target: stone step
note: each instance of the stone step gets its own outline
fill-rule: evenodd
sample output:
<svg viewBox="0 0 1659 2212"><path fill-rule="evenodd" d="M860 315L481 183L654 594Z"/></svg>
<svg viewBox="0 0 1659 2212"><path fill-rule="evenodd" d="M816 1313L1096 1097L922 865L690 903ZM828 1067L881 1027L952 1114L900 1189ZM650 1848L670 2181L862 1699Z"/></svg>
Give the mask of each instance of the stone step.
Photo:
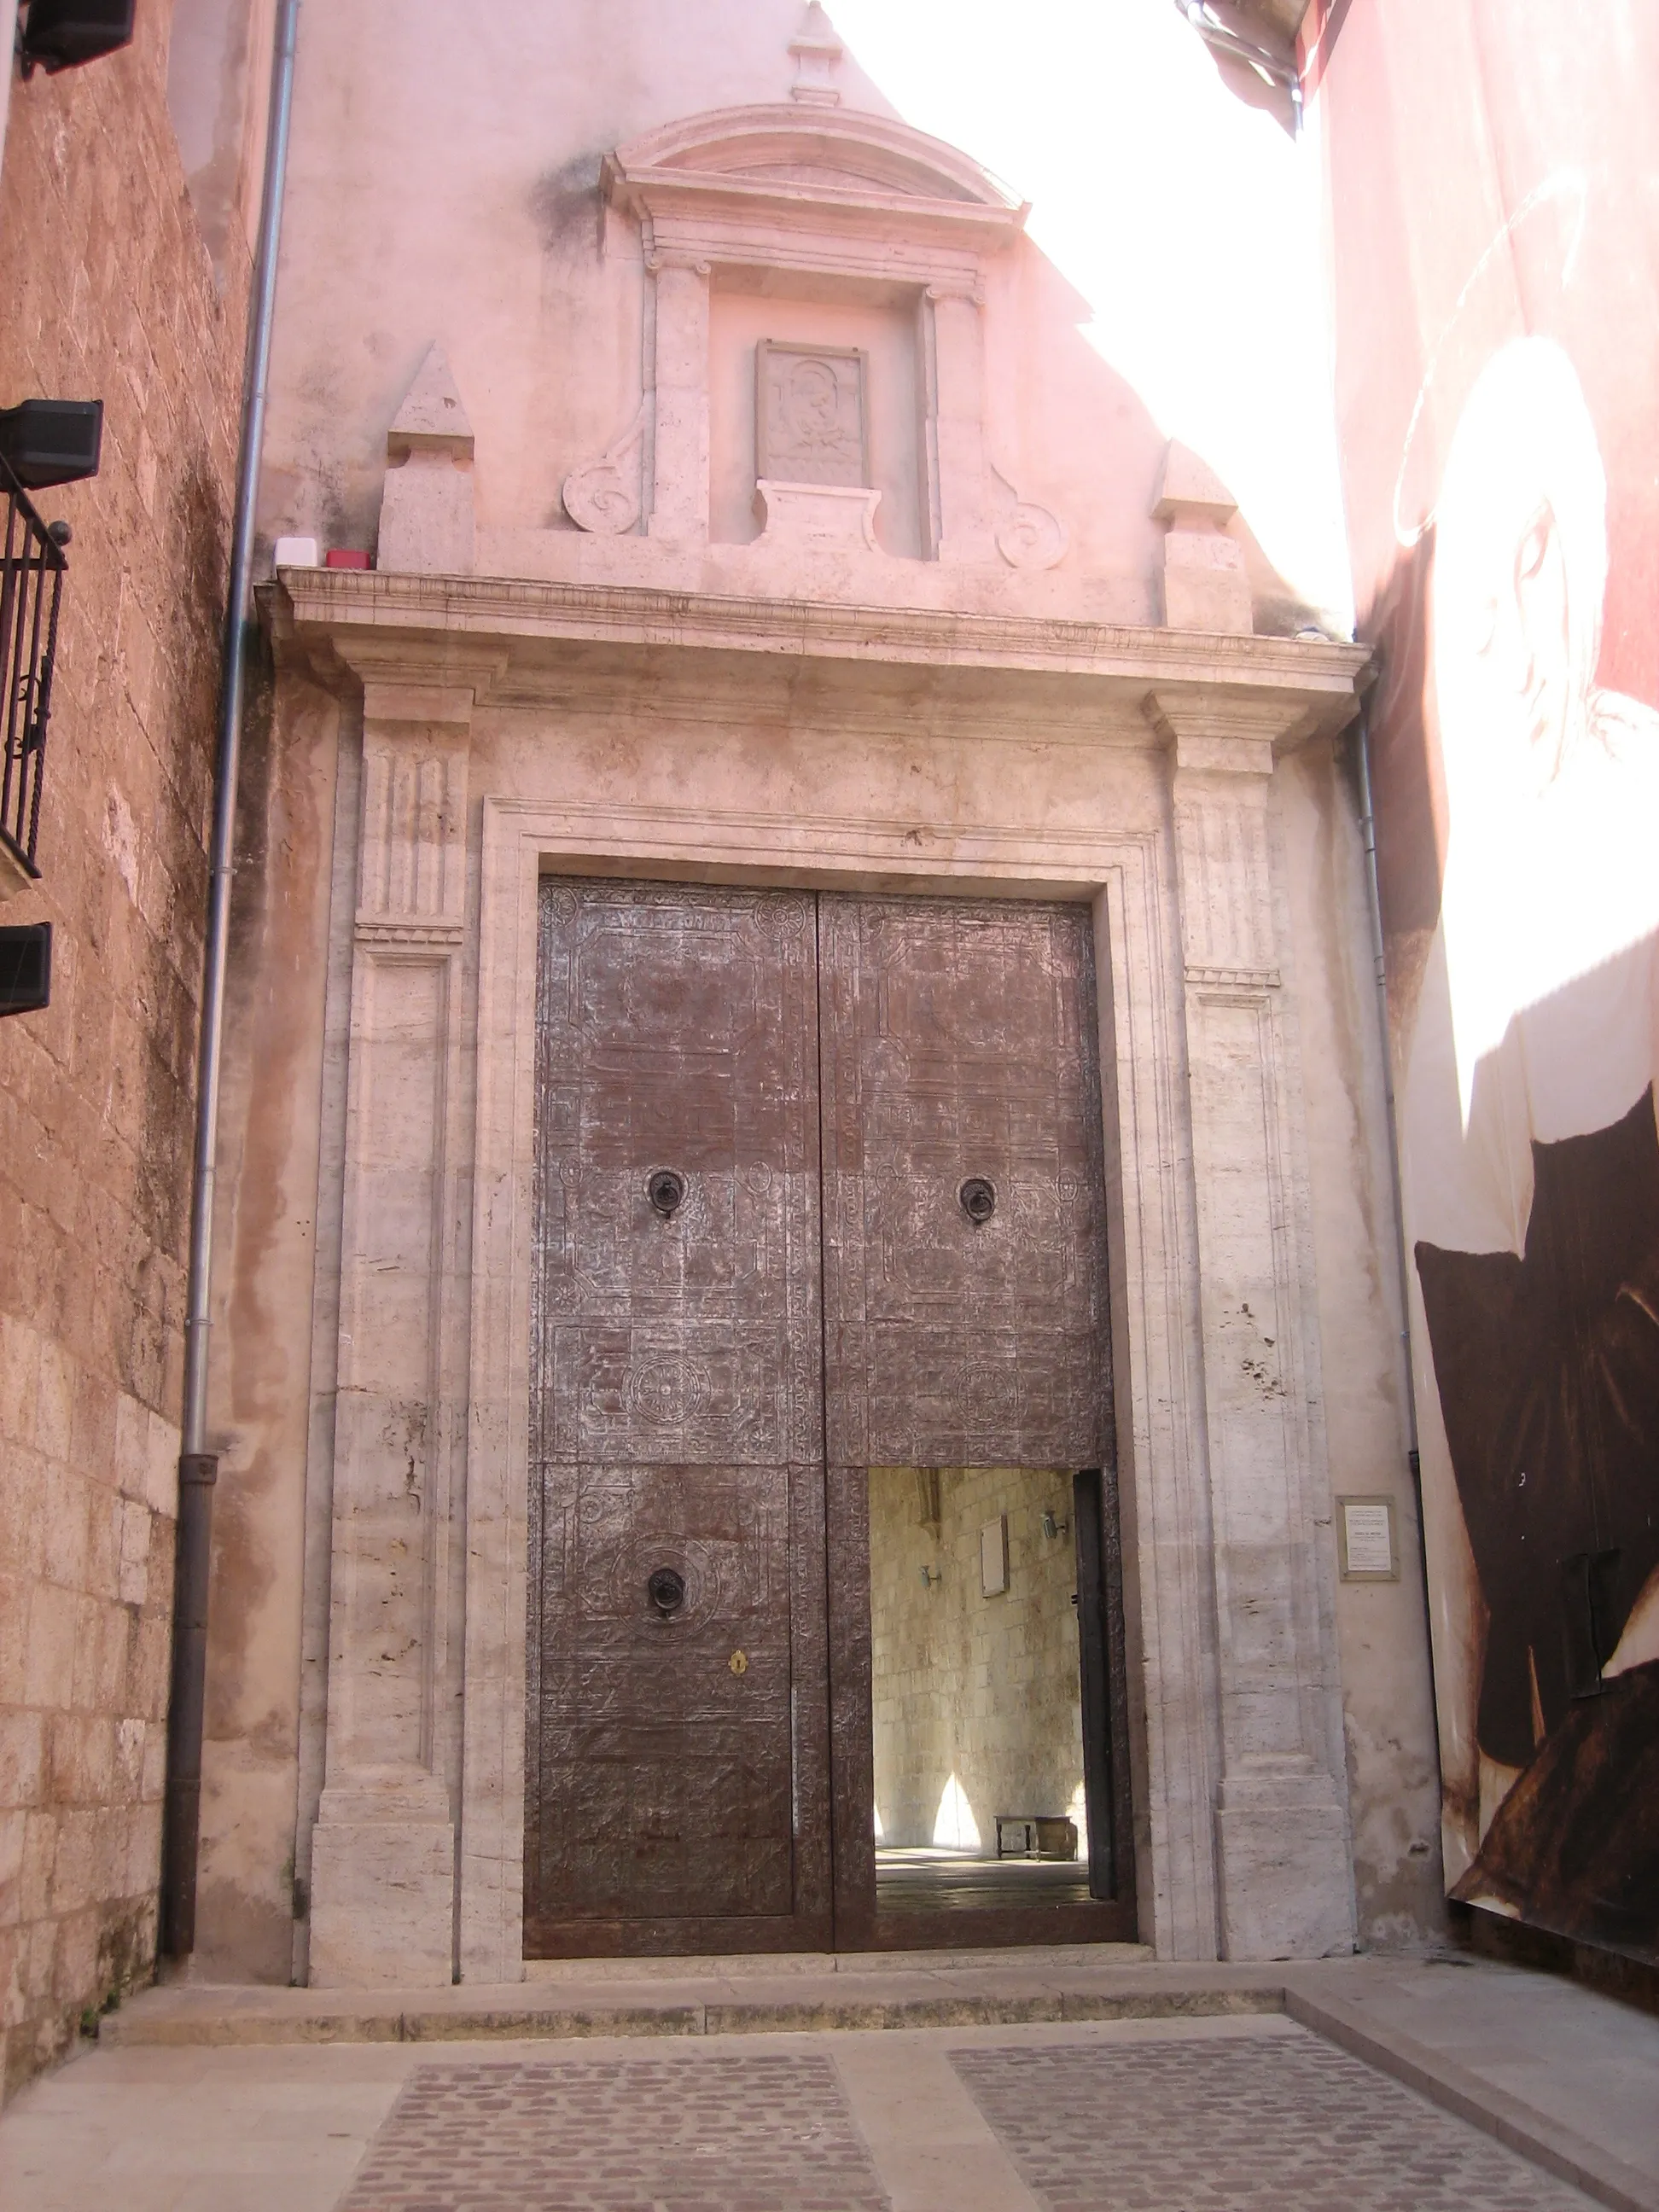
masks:
<svg viewBox="0 0 1659 2212"><path fill-rule="evenodd" d="M1285 1969L1273 1966L1157 1966L1139 1947L1111 1947L1113 1964L1086 1954L988 1954L957 1960L935 1954L830 1960L572 1961L520 1984L428 1990L325 1990L257 1988L180 1982L148 1990L103 2020L100 2040L126 2045L522 2039L625 2035L695 2035L912 2028L1188 2016L1285 2009Z"/></svg>

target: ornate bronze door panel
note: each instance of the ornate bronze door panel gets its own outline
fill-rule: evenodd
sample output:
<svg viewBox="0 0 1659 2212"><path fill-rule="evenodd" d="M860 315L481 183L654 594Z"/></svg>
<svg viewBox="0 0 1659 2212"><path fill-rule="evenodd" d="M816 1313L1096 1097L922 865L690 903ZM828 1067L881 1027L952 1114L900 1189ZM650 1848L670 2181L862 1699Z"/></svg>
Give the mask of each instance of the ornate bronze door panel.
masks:
<svg viewBox="0 0 1659 2212"><path fill-rule="evenodd" d="M532 1370L529 1738L526 1759L526 1950L530 1955L828 1945L830 1926L816 947L813 899L803 895L548 880L540 896Z"/></svg>
<svg viewBox="0 0 1659 2212"><path fill-rule="evenodd" d="M1086 1467L1101 1464L1110 1446L1104 1191L1091 914L1085 907L823 897L820 914L829 1459L843 1465Z"/></svg>
<svg viewBox="0 0 1659 2212"><path fill-rule="evenodd" d="M876 1915L870 1695L870 1600L866 1470L872 1466L1100 1468L1113 1463L1103 1166L1091 916L1082 906L822 897L819 921L825 1249L826 1389L837 1942L844 1946L1133 1935L1127 1885L1109 1904L1071 1907L1076 1922L1060 1928L1054 1914Z"/></svg>
<svg viewBox="0 0 1659 2212"><path fill-rule="evenodd" d="M538 1017L526 1880L529 1955L812 1947L902 1938L875 1925L870 1777L868 1466L1103 1466L1111 1455L1099 1090L1089 915L1082 908L883 900L550 879L542 890ZM1079 1910L1122 1919L1045 1933L1129 1933L1123 1899ZM912 1941L964 1940L954 1915L937 1915Z"/></svg>

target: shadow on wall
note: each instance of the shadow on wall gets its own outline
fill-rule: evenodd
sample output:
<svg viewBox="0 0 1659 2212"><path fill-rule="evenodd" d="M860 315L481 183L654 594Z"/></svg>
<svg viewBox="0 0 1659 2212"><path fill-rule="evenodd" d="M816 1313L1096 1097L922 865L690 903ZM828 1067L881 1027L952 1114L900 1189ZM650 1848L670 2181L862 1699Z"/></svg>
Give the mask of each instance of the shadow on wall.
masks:
<svg viewBox="0 0 1659 2212"><path fill-rule="evenodd" d="M258 193L264 149L269 64L275 11L274 0L174 0L171 18L167 65L167 104L195 210L222 290L232 261L248 262L258 214ZM233 250L239 225L242 234L240 252Z"/></svg>

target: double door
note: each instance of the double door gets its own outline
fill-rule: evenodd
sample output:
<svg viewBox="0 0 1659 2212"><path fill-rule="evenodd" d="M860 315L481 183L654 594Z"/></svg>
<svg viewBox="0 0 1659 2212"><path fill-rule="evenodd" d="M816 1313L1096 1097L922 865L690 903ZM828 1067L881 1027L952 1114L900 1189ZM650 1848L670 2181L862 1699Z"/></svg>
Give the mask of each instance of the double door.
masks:
<svg viewBox="0 0 1659 2212"><path fill-rule="evenodd" d="M1111 1441L1098 1065L1089 913L1075 906L864 898L786 891L548 879L541 890L538 1011L526 1857L526 1952L537 1955L820 1948L878 1942L872 1812L867 1470L872 1466L1109 1468ZM1103 1625L1096 1734L1107 1751Z"/></svg>

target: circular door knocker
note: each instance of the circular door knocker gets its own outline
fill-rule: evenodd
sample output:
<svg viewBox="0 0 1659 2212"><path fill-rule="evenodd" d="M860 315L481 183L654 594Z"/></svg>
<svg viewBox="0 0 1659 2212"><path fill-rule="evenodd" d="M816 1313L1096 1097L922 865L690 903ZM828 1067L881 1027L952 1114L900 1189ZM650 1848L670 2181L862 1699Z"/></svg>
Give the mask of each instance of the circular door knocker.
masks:
<svg viewBox="0 0 1659 2212"><path fill-rule="evenodd" d="M685 1583L679 1572L669 1567L659 1567L650 1574L647 1585L647 1595L657 1613L664 1619L670 1619L683 1607L685 1597Z"/></svg>
<svg viewBox="0 0 1659 2212"><path fill-rule="evenodd" d="M957 1195L963 1212L975 1226L981 1226L991 1218L995 1210L997 1201L994 1186L988 1178L972 1176L961 1184Z"/></svg>
<svg viewBox="0 0 1659 2212"><path fill-rule="evenodd" d="M684 1177L672 1170L662 1169L653 1172L648 1180L647 1188L649 1202L655 1212L665 1219L672 1218L684 1200L686 1188Z"/></svg>

